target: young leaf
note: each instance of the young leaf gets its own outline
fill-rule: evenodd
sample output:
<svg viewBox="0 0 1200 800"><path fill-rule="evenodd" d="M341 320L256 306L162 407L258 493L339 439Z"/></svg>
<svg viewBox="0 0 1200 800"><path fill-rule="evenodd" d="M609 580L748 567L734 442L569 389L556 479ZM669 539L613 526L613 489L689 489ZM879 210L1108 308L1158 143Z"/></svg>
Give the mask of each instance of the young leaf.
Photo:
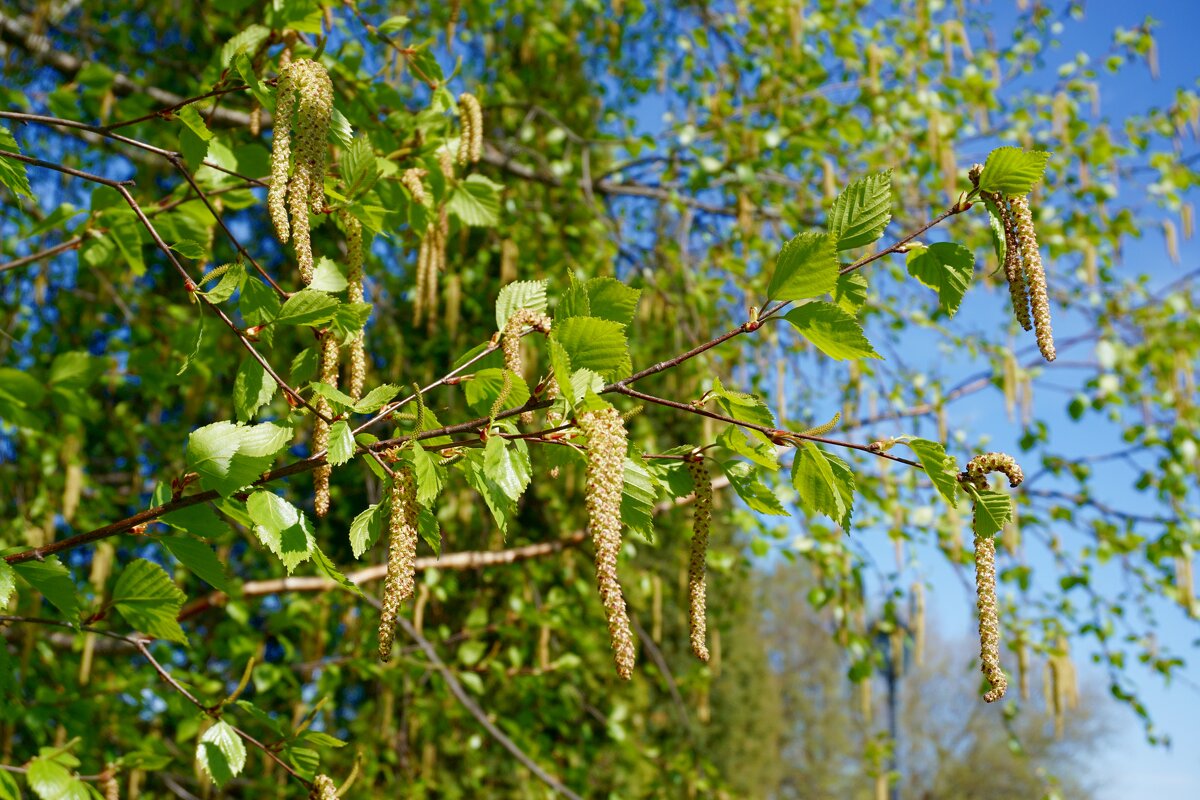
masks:
<svg viewBox="0 0 1200 800"><path fill-rule="evenodd" d="M30 561L11 565L20 578L40 593L70 621L76 621L79 615L79 608L75 585L67 569L54 555L42 561Z"/></svg>
<svg viewBox="0 0 1200 800"><path fill-rule="evenodd" d="M287 447L292 433L291 428L277 423L264 423L253 426L245 426L222 420L199 429L189 435L187 457L188 468L200 474L203 487L217 490L224 498L251 484L266 470L277 454Z"/></svg>
<svg viewBox="0 0 1200 800"><path fill-rule="evenodd" d="M329 401L337 412L344 412L352 409L355 405L355 401L350 396L327 384L320 382L313 382L311 387L315 395L317 395Z"/></svg>
<svg viewBox="0 0 1200 800"><path fill-rule="evenodd" d="M778 470L779 466L775 446L771 444L763 443L756 444L749 440L743 431L735 426L729 425L717 438L717 444L737 454L749 459L756 465L772 471Z"/></svg>
<svg viewBox="0 0 1200 800"><path fill-rule="evenodd" d="M502 534L507 536L508 522L514 511L513 503L506 493L487 476L481 453L472 451L465 454L460 464L468 483L482 496Z"/></svg>
<svg viewBox="0 0 1200 800"><path fill-rule="evenodd" d="M278 324L305 325L320 325L331 321L338 306L338 300L327 293L306 288L288 298L279 311L274 321Z"/></svg>
<svg viewBox="0 0 1200 800"><path fill-rule="evenodd" d="M374 545L380 534L386 513L380 509L385 507L383 503L371 505L356 516L350 527L349 537L355 558L359 558Z"/></svg>
<svg viewBox="0 0 1200 800"><path fill-rule="evenodd" d="M632 365L623 324L591 316L568 318L554 327L551 337L561 345L568 356L573 369L589 369L601 375L607 380L616 380L630 373Z"/></svg>
<svg viewBox="0 0 1200 800"><path fill-rule="evenodd" d="M628 528L650 543L654 543L654 507L658 497L660 484L650 472L645 461L639 452L631 448L625 461L621 516L622 520ZM554 448L562 451L568 448Z"/></svg>
<svg viewBox="0 0 1200 800"><path fill-rule="evenodd" d="M232 593L233 585L224 566L209 545L193 537L185 536L162 536L155 539L160 543L177 559L194 574L215 588L228 594Z"/></svg>
<svg viewBox="0 0 1200 800"><path fill-rule="evenodd" d="M499 368L490 368L477 371L464 385L467 404L479 415L490 415L492 408L502 393L505 381L504 377L505 369ZM530 398L530 391L524 379L514 373L509 372L509 388L502 404L505 408L520 406Z"/></svg>
<svg viewBox="0 0 1200 800"><path fill-rule="evenodd" d="M547 309L547 298L546 293L547 281L543 280L535 281L519 281L508 284L502 288L498 294L495 309L497 330L504 330L508 320L516 310L525 309L541 313L545 313Z"/></svg>
<svg viewBox="0 0 1200 800"><path fill-rule="evenodd" d="M327 257L323 256L317 260L312 281L308 285L310 289L325 292L335 293L345 290L349 284L346 277L337 264Z"/></svg>
<svg viewBox="0 0 1200 800"><path fill-rule="evenodd" d="M807 510L826 515L849 531L854 488L853 475L845 464L810 442L803 442L797 447L792 470L792 482L800 497L801 503Z"/></svg>
<svg viewBox="0 0 1200 800"><path fill-rule="evenodd" d="M217 722L202 735L197 746L196 758L203 772L208 775L219 788L242 772L245 765L246 755L245 745L231 725L222 720Z"/></svg>
<svg viewBox="0 0 1200 800"><path fill-rule="evenodd" d="M235 378L233 397L235 408L239 422L248 422L262 406L270 402L277 387L275 380L268 374L260 363L252 357L246 356L242 360Z"/></svg>
<svg viewBox="0 0 1200 800"><path fill-rule="evenodd" d="M369 392L356 403L353 409L355 413L364 414L376 412L389 403L400 391L400 387L389 384L384 384L373 389Z"/></svg>
<svg viewBox="0 0 1200 800"><path fill-rule="evenodd" d="M857 271L839 276L836 286L834 296L835 303L842 309L852 316L856 315L866 302L868 285L866 277Z"/></svg>
<svg viewBox="0 0 1200 800"><path fill-rule="evenodd" d="M589 315L627 325L634 319L641 291L628 286L615 278L607 277L599 277L588 280L584 286L588 296Z"/></svg>
<svg viewBox="0 0 1200 800"><path fill-rule="evenodd" d="M363 596L362 590L345 576L319 547L314 546L312 550L312 559L318 571L356 595Z"/></svg>
<svg viewBox="0 0 1200 800"><path fill-rule="evenodd" d="M28 180L24 162L0 156L0 182L17 196L23 195L29 198L34 199ZM7 128L0 124L0 151L19 153L19 147L15 139Z"/></svg>
<svg viewBox="0 0 1200 800"><path fill-rule="evenodd" d="M433 457L419 443L415 443L410 453L417 485L417 499L419 504L426 507L432 507L443 486L444 478L444 468L439 466Z"/></svg>
<svg viewBox="0 0 1200 800"><path fill-rule="evenodd" d="M510 443L499 435L492 435L484 446L484 467L486 476L513 501L518 500L528 486L532 476L532 469L526 445L521 439Z"/></svg>
<svg viewBox="0 0 1200 800"><path fill-rule="evenodd" d="M970 250L960 244L941 242L925 247L914 247L909 253L906 260L908 272L924 285L938 292L940 308L950 316L955 314L973 278L974 266L974 255Z"/></svg>
<svg viewBox="0 0 1200 800"><path fill-rule="evenodd" d="M186 597L161 567L145 559L137 559L125 567L120 573L112 593L112 603L121 616L135 629L155 637L183 644L187 644L187 639L176 618Z"/></svg>
<svg viewBox="0 0 1200 800"><path fill-rule="evenodd" d="M65 766L55 759L44 757L34 759L29 765L26 779L30 787L41 800L91 800L87 786L81 781Z"/></svg>
<svg viewBox="0 0 1200 800"><path fill-rule="evenodd" d="M477 173L473 173L457 184L446 205L446 210L468 226L493 227L499 222L499 193L504 187Z"/></svg>
<svg viewBox="0 0 1200 800"><path fill-rule="evenodd" d="M995 536L1012 517L1012 500L1010 496L1004 493L987 490L979 491L973 486L967 485L966 490L975 501L974 507L975 531L980 536Z"/></svg>
<svg viewBox="0 0 1200 800"><path fill-rule="evenodd" d="M255 525L255 532L260 541L279 557L290 575L298 564L310 559L316 544L306 516L285 499L269 491L259 490L250 495L246 503L246 511Z"/></svg>
<svg viewBox="0 0 1200 800"><path fill-rule="evenodd" d="M0 609L6 609L16 589L16 574L12 566L2 558L0 558Z"/></svg>
<svg viewBox="0 0 1200 800"><path fill-rule="evenodd" d="M774 493L759 478L756 470L749 463L733 460L720 463L722 468L729 480L730 484L738 495L753 511L767 515L790 516Z"/></svg>
<svg viewBox="0 0 1200 800"><path fill-rule="evenodd" d="M995 149L989 155L979 179L980 191L1008 196L1028 194L1042 178L1050 153L1045 151L1026 151L1016 147L1009 146Z"/></svg>
<svg viewBox="0 0 1200 800"><path fill-rule="evenodd" d="M348 462L353 456L355 452L355 442L348 422L344 420L339 420L330 427L327 460L331 465L337 466Z"/></svg>
<svg viewBox="0 0 1200 800"><path fill-rule="evenodd" d="M836 199L830 213L828 224L830 234L834 237L837 251L844 251L870 244L881 237L891 218L891 169L858 180L849 185Z"/></svg>
<svg viewBox="0 0 1200 800"><path fill-rule="evenodd" d="M829 357L839 360L854 360L864 358L880 358L864 335L861 327L855 319L835 305L827 302L810 302L793 309L784 316L798 332Z"/></svg>
<svg viewBox="0 0 1200 800"><path fill-rule="evenodd" d="M347 199L354 199L370 190L375 184L379 177L377 161L369 137L364 133L360 133L343 152L339 162L339 167Z"/></svg>
<svg viewBox="0 0 1200 800"><path fill-rule="evenodd" d="M797 235L783 246L778 256L768 289L768 299L779 300L799 300L812 298L828 293L835 288L838 276L838 262L833 238L827 234L807 232Z"/></svg>
<svg viewBox="0 0 1200 800"><path fill-rule="evenodd" d="M958 471L955 458L945 452L943 445L934 441L923 439L913 439L904 442L918 457L923 468L939 493L951 507L957 506L959 484L957 478Z"/></svg>

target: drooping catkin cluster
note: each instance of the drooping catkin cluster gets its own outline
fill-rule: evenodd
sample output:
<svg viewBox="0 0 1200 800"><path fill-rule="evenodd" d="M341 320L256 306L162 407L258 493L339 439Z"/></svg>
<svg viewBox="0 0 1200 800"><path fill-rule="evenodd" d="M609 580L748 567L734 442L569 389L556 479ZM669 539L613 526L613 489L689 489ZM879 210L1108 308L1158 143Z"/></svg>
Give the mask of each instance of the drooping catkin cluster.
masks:
<svg viewBox="0 0 1200 800"><path fill-rule="evenodd" d="M709 469L702 460L687 461L687 466L695 488L694 514L688 577L690 638L692 651L701 661L708 662L710 655L707 644L706 627L706 562L712 514L713 492Z"/></svg>
<svg viewBox="0 0 1200 800"><path fill-rule="evenodd" d="M286 243L293 235L298 264L305 284L312 281L313 263L308 217L309 209L318 214L324 207L324 182L327 158L326 144L332 115L332 83L325 68L313 60L301 59L292 62L282 69L278 83L274 134L271 158L271 181L268 196L268 205L273 223L280 241ZM292 148L293 118L296 143Z"/></svg>
<svg viewBox="0 0 1200 800"><path fill-rule="evenodd" d="M361 304L364 300L364 291L363 287L364 275L363 267L364 263L363 233L361 223L348 212L342 212L341 219L346 230L348 286L348 302ZM360 330L351 342L349 383L346 391L353 400L361 399L366 377L366 360L364 332Z"/></svg>
<svg viewBox="0 0 1200 800"><path fill-rule="evenodd" d="M482 111L479 101L473 94L463 92L459 97L459 113L461 120L462 129L457 157L459 165L464 166L478 162L482 156L483 136L483 126Z"/></svg>
<svg viewBox="0 0 1200 800"><path fill-rule="evenodd" d="M419 510L416 498L416 483L412 467L401 465L395 469L390 495L389 536L389 549L379 629L379 658L384 663L390 659L399 608L413 594L415 586L415 563L417 543Z"/></svg>
<svg viewBox="0 0 1200 800"><path fill-rule="evenodd" d="M331 330L325 332L321 341L320 381L334 387L338 385L338 362L339 350L335 336ZM329 483L332 467L327 462L314 469L314 511L319 518L323 518L328 512L330 504ZM315 422L312 443L312 452L319 452L327 449L329 440L329 424L326 420L332 412L330 404L324 397L317 396L315 408L319 415Z"/></svg>
<svg viewBox="0 0 1200 800"><path fill-rule="evenodd" d="M401 175L400 182L409 192L412 196L414 201L420 205L428 205L428 196L422 180L427 174L427 170L420 168L408 168Z"/></svg>
<svg viewBox="0 0 1200 800"><path fill-rule="evenodd" d="M606 407L580 413L576 420L581 431L587 436L586 503L595 552L595 562L599 592L605 609L617 671L621 678L631 680L635 659L633 638L622 590L617 573L617 562L621 544L621 505L624 480L624 465L627 449L627 432L616 408Z"/></svg>
<svg viewBox="0 0 1200 800"><path fill-rule="evenodd" d="M1003 226L1005 239L1005 247L1004 270L1010 291L1010 296L1015 317L1024 330L1032 330L1028 290L1018 241L1017 227L1008 200L999 194L993 194L991 198L998 208Z"/></svg>
<svg viewBox="0 0 1200 800"><path fill-rule="evenodd" d="M975 456L968 462L965 472L967 479L980 489L987 489L986 475L992 472L1001 472L1010 480L1010 487L1015 488L1023 482L1023 471L1012 456L999 452L990 452Z"/></svg>
<svg viewBox="0 0 1200 800"><path fill-rule="evenodd" d="M337 790L331 778L322 774L318 774L314 780L309 795L310 800L337 800L338 796Z"/></svg>
<svg viewBox="0 0 1200 800"><path fill-rule="evenodd" d="M415 280L414 315L414 323L419 324L427 318L431 327L435 317L434 313L437 303L438 273L445 271L448 228L448 217L443 209L437 223L429 224L419 246Z"/></svg>
<svg viewBox="0 0 1200 800"><path fill-rule="evenodd" d="M1027 197L1015 196L1010 199L1010 206L1015 225L1032 314L1036 337L1040 352L1047 361L1054 361L1056 357L1051 320L1046 278Z"/></svg>
<svg viewBox="0 0 1200 800"><path fill-rule="evenodd" d="M976 583L979 626L981 669L992 687L985 695L985 701L991 703L1003 697L1007 688L1007 680L1000 664L999 648L1000 636L999 619L995 586L995 541L992 535L979 535L977 525L973 523L976 567Z"/></svg>

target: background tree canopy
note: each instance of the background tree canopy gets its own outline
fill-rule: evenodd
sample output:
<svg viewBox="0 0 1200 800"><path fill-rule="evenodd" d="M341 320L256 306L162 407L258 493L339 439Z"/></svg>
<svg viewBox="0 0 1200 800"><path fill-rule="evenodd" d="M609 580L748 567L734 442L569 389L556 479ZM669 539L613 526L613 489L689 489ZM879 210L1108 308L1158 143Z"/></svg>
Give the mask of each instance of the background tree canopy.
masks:
<svg viewBox="0 0 1200 800"><path fill-rule="evenodd" d="M1197 270L1174 266L1192 247L1200 106L1193 75L1159 106L1108 108L1104 86L1158 76L1156 21L1136 19L1078 57L1060 43L1088 21L1083 2L844 2L463 2L424 4L222 0L186 4L17 2L0 13L0 625L0 797L334 796L491 797L1088 797L1097 789L1088 756L1129 715L1100 701L1115 696L1162 743L1145 691L1182 674L1198 608L1191 572L1200 541ZM978 643L926 623L926 607L964 618L975 613L974 562L995 541L997 597L978 606L997 609L1007 696L985 705ZM1033 290L1037 340L1014 319L1004 259L1020 251L1016 283L1044 258L1057 359ZM967 463L992 449L1014 454L1025 479L990 483ZM1027 196L1039 245L1003 221ZM1125 258L1144 234L1166 242L1165 257Z"/></svg>

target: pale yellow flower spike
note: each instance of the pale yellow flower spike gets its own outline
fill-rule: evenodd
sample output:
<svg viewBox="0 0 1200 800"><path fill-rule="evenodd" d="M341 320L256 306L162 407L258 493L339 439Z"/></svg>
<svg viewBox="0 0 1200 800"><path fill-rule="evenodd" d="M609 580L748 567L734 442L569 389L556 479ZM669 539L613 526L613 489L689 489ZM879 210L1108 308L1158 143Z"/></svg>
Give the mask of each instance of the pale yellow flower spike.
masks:
<svg viewBox="0 0 1200 800"><path fill-rule="evenodd" d="M338 385L338 345L332 331L326 331L321 346L320 381L334 387ZM314 510L319 519L327 515L330 505L330 496L329 483L332 467L327 462L314 470ZM329 424L319 416L315 421L312 443L313 453L327 449L329 440ZM327 400L318 396L315 408L321 415L328 416L331 412L331 408Z"/></svg>
<svg viewBox="0 0 1200 800"><path fill-rule="evenodd" d="M364 252L362 224L348 212L342 211L341 216L346 231L348 279L348 302L361 304L364 300L363 279ZM359 330L351 343L349 384L346 391L353 400L361 400L366 378L366 358L364 338L364 332Z"/></svg>
<svg viewBox="0 0 1200 800"><path fill-rule="evenodd" d="M703 461L688 461L687 466L695 488L693 528L688 572L690 638L692 651L702 662L709 662L710 654L707 644L706 603L706 559L711 526L713 493L710 471Z"/></svg>
<svg viewBox="0 0 1200 800"><path fill-rule="evenodd" d="M399 608L413 594L415 586L415 561L418 535L417 524L419 511L416 500L416 481L411 467L401 466L395 470L391 489L389 525L389 550L381 612L378 647L380 660L386 662L390 659Z"/></svg>
<svg viewBox="0 0 1200 800"><path fill-rule="evenodd" d="M336 787L331 779L327 775L320 774L314 779L309 796L310 800L336 800L339 796Z"/></svg>
<svg viewBox="0 0 1200 800"><path fill-rule="evenodd" d="M1012 197L1010 201L1013 216L1016 226L1037 341L1041 353L1047 362L1055 361L1056 353L1054 345L1046 278L1028 202L1025 197Z"/></svg>
<svg viewBox="0 0 1200 800"><path fill-rule="evenodd" d="M586 505L593 539L598 587L605 610L617 672L625 680L631 679L636 657L631 627L617 571L617 562L621 544L621 507L625 458L627 450L627 433L617 409L607 407L579 413L577 424L588 439L586 479Z"/></svg>

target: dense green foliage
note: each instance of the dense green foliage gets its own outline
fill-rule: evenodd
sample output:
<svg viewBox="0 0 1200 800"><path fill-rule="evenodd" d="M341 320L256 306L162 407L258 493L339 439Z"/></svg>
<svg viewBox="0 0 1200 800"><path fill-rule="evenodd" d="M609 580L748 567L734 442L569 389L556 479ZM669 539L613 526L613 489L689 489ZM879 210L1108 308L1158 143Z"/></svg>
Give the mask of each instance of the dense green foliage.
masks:
<svg viewBox="0 0 1200 800"><path fill-rule="evenodd" d="M966 769L1003 747L1032 759L985 767L1022 793L1055 787L1041 766L1070 770L1048 734L1054 715L1015 688L1050 663L1049 709L1071 705L1067 642L1081 639L1110 672L1110 692L1146 716L1127 670L1135 661L1168 676L1183 660L1152 637L1159 614L1196 612L1190 561L1199 543L1195 377L1200 328L1193 274L1166 285L1117 270L1123 241L1165 218L1168 237L1190 236L1196 172L1175 148L1200 128L1200 97L1183 89L1170 107L1110 122L1097 108L1104 73L1140 69L1153 52L1151 26L1118 31L1105 61L1065 60L1046 89L1057 28L1082 11L1035 4L1010 32L994 30L985 4L825 3L458 2L406 10L381 3L213 0L186 12L142 3L19 4L0 15L6 57L0 101L0 611L0 764L0 796L85 797L117 779L126 792L304 796L317 775L356 776L346 796L525 797L794 796L798 765L839 796L887 785L960 797ZM937 719L959 719L974 755L929 766L910 742L912 771L888 775L892 742L860 709L839 672L864 688L919 639L920 558L971 564L971 531L998 544L1001 659L1015 686L999 710L983 704L980 674ZM1011 317L1003 213L1027 193L1046 264L1060 359L1049 366ZM689 656L689 546L697 458L716 481L708 567L709 662ZM1114 450L1077 458L1045 420L1063 416L1044 383L1070 386L1069 418L1113 431ZM1026 484L1011 490L964 468L992 439L1019 440ZM783 632L802 592L826 650L798 662ZM1144 507L1127 511L1092 493L1099 471L1116 461ZM381 664L378 633L383 586L404 588L393 651ZM954 401L990 392L1005 402L1010 416L956 422ZM751 554L808 563L807 570L751 580ZM869 558L866 536L896 541L894 569ZM313 89L329 74L331 129L308 127L328 110ZM914 708L911 725L934 747L946 731L920 729L934 712ZM802 725L817 717L832 734L817 741ZM354 377L360 342L367 361L364 387ZM598 519L624 523L619 546ZM282 121L293 134L271 164Z"/></svg>

